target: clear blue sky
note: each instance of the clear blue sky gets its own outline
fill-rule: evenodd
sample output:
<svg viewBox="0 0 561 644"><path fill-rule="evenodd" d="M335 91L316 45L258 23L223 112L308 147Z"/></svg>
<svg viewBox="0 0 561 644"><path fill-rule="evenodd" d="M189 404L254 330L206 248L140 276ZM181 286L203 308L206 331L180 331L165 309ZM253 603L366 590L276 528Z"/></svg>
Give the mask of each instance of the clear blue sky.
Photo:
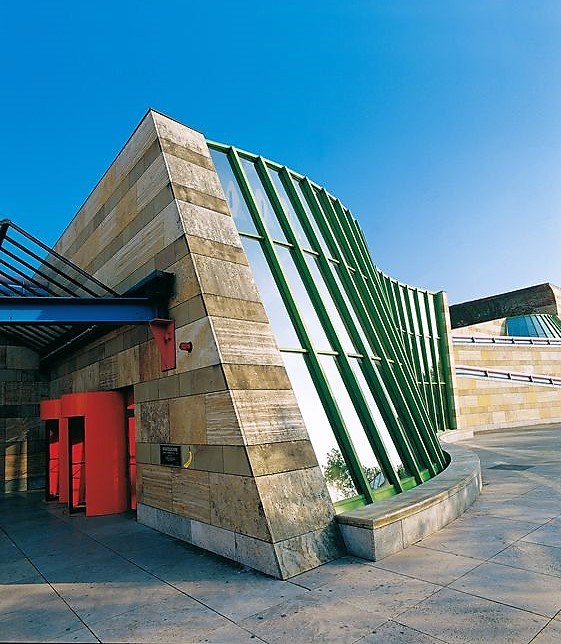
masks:
<svg viewBox="0 0 561 644"><path fill-rule="evenodd" d="M207 137L263 154L311 177L343 200L361 222L376 262L387 273L411 284L447 290L453 302L547 281L561 283L561 6L559 0L382 1L374 0L253 2L142 2L0 2L0 120L2 131L0 166L0 212L51 243L57 238L150 106L204 132Z"/></svg>

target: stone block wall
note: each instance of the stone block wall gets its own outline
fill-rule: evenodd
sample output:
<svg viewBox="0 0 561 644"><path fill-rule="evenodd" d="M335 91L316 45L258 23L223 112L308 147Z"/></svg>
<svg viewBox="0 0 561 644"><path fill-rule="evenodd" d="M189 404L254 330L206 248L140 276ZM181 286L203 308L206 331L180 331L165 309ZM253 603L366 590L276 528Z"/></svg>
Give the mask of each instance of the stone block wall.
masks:
<svg viewBox="0 0 561 644"><path fill-rule="evenodd" d="M529 384L492 379L464 377L456 377L460 425L461 429L494 429L512 426L529 426L561 422L561 387ZM542 346L455 344L453 353L457 365L504 371L561 377L561 347L553 346Z"/></svg>
<svg viewBox="0 0 561 644"><path fill-rule="evenodd" d="M130 327L114 331L65 357L51 371L51 398L69 392L134 387L136 408L138 520L190 542L276 576L287 578L340 555L342 546L329 497L246 258L203 135L151 110L55 246L57 251L121 293L157 269L175 273L175 292L170 302L170 315L176 323L176 343L193 342L193 353L177 352L177 369L161 373L158 350L146 327ZM160 445L179 445L185 467L171 467L160 464Z"/></svg>
<svg viewBox="0 0 561 644"><path fill-rule="evenodd" d="M12 340L0 338L0 493L4 493L41 489L45 486L46 466L45 455L46 441L43 429L39 420L39 400L47 394L48 384L40 373L38 355L32 350L22 346L15 346Z"/></svg>
<svg viewBox="0 0 561 644"><path fill-rule="evenodd" d="M498 319L456 328L453 331L454 336L470 337L473 336L498 336L505 335L506 323L506 317L498 318Z"/></svg>
<svg viewBox="0 0 561 644"><path fill-rule="evenodd" d="M453 348L456 365L469 366L484 369L496 369L504 371L535 374L561 377L561 346L551 345L501 345L455 344Z"/></svg>
<svg viewBox="0 0 561 644"><path fill-rule="evenodd" d="M458 377L457 381L461 429L502 429L512 427L529 427L550 424L561 424L561 388L557 387L465 377Z"/></svg>

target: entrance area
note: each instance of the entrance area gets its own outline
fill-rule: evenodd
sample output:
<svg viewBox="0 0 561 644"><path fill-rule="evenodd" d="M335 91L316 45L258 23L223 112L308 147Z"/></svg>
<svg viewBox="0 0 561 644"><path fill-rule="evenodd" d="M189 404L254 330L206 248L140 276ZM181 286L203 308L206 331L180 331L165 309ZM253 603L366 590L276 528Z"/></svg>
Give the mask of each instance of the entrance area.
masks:
<svg viewBox="0 0 561 644"><path fill-rule="evenodd" d="M86 517L119 513L136 508L136 477L134 401L132 390L128 391L90 392L63 395L60 399L41 401L41 419L45 421L45 429L47 441L47 480L46 499L67 504L69 513L85 512Z"/></svg>

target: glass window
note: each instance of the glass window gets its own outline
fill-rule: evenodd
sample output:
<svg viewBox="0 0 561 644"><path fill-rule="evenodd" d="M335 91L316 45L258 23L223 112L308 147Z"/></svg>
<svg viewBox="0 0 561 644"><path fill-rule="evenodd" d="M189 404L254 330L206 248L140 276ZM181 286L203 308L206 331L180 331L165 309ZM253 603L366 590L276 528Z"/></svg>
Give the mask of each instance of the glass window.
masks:
<svg viewBox="0 0 561 644"><path fill-rule="evenodd" d="M248 233L257 234L257 230L241 192L232 170L226 154L215 150L211 150L211 155L221 183L232 216L239 231Z"/></svg>
<svg viewBox="0 0 561 644"><path fill-rule="evenodd" d="M305 325L309 333L312 344L316 350L324 350L331 351L332 349L319 319L294 262L290 250L279 245L274 246L285 274L288 283L295 299Z"/></svg>
<svg viewBox="0 0 561 644"><path fill-rule="evenodd" d="M337 308L333 299L326 285L317 265L317 259L315 256L305 255L308 266L315 284L319 291L323 303L345 352L346 353L356 353L356 349L353 344Z"/></svg>
<svg viewBox="0 0 561 644"><path fill-rule="evenodd" d="M297 336L281 296L268 265L259 241L254 239L242 238L242 242L247 256L263 303L271 324L278 346L288 348L300 348L300 343Z"/></svg>
<svg viewBox="0 0 561 644"><path fill-rule="evenodd" d="M336 283L345 303L356 328L368 351L369 347L373 351L373 347L365 334L361 324L348 296L342 282L339 274L340 266L332 262L329 262L331 273Z"/></svg>
<svg viewBox="0 0 561 644"><path fill-rule="evenodd" d="M405 329L408 334L412 332L409 319L408 308L406 301L406 291L405 287L401 286L399 288L399 294L400 298L403 321L405 325Z"/></svg>
<svg viewBox="0 0 561 644"><path fill-rule="evenodd" d="M528 329L526 323L525 318L521 316L522 317L516 317L508 318L506 323L507 325L507 331L508 335L513 336L528 336Z"/></svg>
<svg viewBox="0 0 561 644"><path fill-rule="evenodd" d="M307 215L308 220L316 235L322 251L326 257L333 257L325 241L317 223L313 215L299 183L297 180L293 179L293 184L298 195L301 203Z"/></svg>
<svg viewBox="0 0 561 644"><path fill-rule="evenodd" d="M334 502L350 498L358 494L347 465L343 458L330 424L307 368L303 355L283 352L283 360L308 432L309 437L325 479L331 498Z"/></svg>
<svg viewBox="0 0 561 644"><path fill-rule="evenodd" d="M249 183L258 209L262 217L264 224L272 238L281 241L286 242L286 238L278 221L275 213L257 173L254 163L246 159L240 159Z"/></svg>
<svg viewBox="0 0 561 644"><path fill-rule="evenodd" d="M278 172L272 168L268 168L270 175L282 204L284 211L291 223L295 234L301 246L308 249L314 250L311 245L307 237L285 189Z"/></svg>
<svg viewBox="0 0 561 644"><path fill-rule="evenodd" d="M426 336L430 336L431 332L428 321L426 313L426 305L425 300L426 294L417 290L416 294L419 300L420 320L421 324L422 334Z"/></svg>
<svg viewBox="0 0 561 644"><path fill-rule="evenodd" d="M426 337L422 339L425 344L425 348L427 364L427 373L426 378L429 382L437 380L437 375L435 372L432 355L431 348L431 340Z"/></svg>
<svg viewBox="0 0 561 644"><path fill-rule="evenodd" d="M430 325L431 331L431 335L435 338L439 337L435 306L435 296L429 293L428 297Z"/></svg>
<svg viewBox="0 0 561 644"><path fill-rule="evenodd" d="M329 230L329 234L333 244L337 247L340 258L341 257L349 264L349 256L343 251L347 250L346 237L343 232L339 227L337 223L333 224L331 223L333 219L337 220L336 214L331 212L335 208L328 209L326 210L320 197L318 189L314 188L314 193L315 191L317 201L320 207L325 222ZM329 202L333 206L332 200L328 198Z"/></svg>
<svg viewBox="0 0 561 644"><path fill-rule="evenodd" d="M413 330L416 335L420 335L419 322L417 316L417 310L415 304L415 293L413 289L407 288L407 293L409 300L411 320L412 319Z"/></svg>
<svg viewBox="0 0 561 644"><path fill-rule="evenodd" d="M347 391L336 365L335 357L323 355L319 357L333 396L344 420L347 431L366 476L372 488L381 487L385 482L381 469L355 409L351 398Z"/></svg>
<svg viewBox="0 0 561 644"><path fill-rule="evenodd" d="M360 360L356 358L350 358L349 361L354 374L362 391L374 422L378 434L383 443L387 454L396 472L403 468L402 460L397 451L385 422L380 412L377 404L369 387L360 367Z"/></svg>

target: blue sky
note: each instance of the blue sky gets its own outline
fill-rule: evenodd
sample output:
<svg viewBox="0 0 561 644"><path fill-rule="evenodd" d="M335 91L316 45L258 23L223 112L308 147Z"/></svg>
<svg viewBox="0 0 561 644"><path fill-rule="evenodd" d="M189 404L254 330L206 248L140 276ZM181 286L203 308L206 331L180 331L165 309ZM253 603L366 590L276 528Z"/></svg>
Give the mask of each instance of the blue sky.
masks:
<svg viewBox="0 0 561 644"><path fill-rule="evenodd" d="M0 212L49 242L55 241L150 106L204 132L207 137L260 153L307 175L341 198L360 221L376 262L386 272L403 281L437 290L446 289L452 303L546 281L561 284L561 5L558 0L385 1L377 0L248 2L62 2L0 3L0 121L3 127L0 166Z"/></svg>

